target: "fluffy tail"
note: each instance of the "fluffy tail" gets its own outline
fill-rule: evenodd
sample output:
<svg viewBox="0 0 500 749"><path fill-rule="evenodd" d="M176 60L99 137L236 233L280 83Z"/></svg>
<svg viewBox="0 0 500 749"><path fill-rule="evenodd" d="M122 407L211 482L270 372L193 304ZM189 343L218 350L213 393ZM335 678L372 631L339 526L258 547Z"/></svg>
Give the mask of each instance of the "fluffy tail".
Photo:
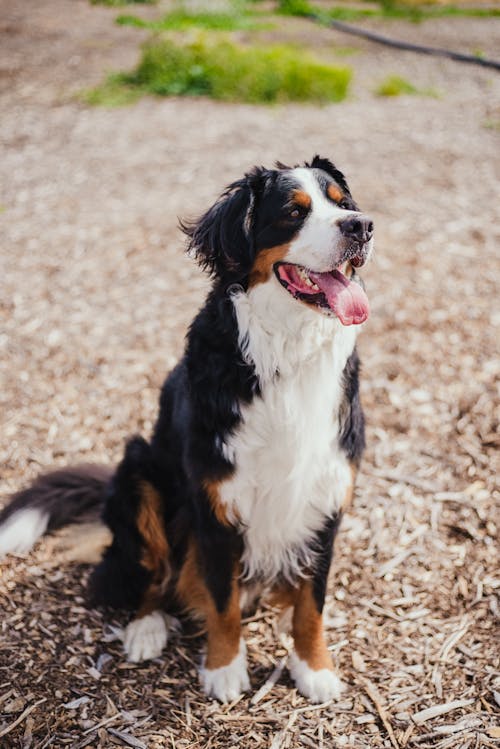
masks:
<svg viewBox="0 0 500 749"><path fill-rule="evenodd" d="M95 465L83 465L54 471L40 476L26 489L15 494L9 503L0 513L0 557L10 553L27 553L40 537L47 533L71 524L95 520L100 516L106 495L107 486L114 472L114 468Z"/></svg>

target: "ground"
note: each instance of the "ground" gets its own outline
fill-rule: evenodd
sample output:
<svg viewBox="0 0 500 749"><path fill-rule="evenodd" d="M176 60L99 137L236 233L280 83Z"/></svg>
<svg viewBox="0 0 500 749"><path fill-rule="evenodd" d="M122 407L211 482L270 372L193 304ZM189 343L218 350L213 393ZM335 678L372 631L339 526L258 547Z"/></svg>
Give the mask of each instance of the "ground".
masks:
<svg viewBox="0 0 500 749"><path fill-rule="evenodd" d="M328 640L346 687L340 702L312 708L293 688L286 669L287 638L279 635L274 612L262 609L245 627L251 666L252 693L224 708L201 695L196 674L203 642L195 633L176 635L161 659L139 666L124 662L119 633L127 618L84 608L87 565L65 563L49 539L28 557L9 559L0 570L0 746L5 747L273 747L498 747L498 566L497 538L498 404L499 258L498 247L500 79L496 71L385 49L291 19L282 32L309 40L316 33L318 49L334 44L357 48L342 59L356 71L350 97L339 105L259 107L223 104L201 99L144 99L124 109L88 108L74 94L101 81L106 71L132 67L145 32L112 24L117 11L80 1L41 0L37 4L3 0L0 49L1 227L0 340L2 500L45 468L83 461L117 462L128 434L151 432L161 381L182 350L184 330L203 299L207 283L183 250L176 217L196 215L213 201L220 189L255 163L298 162L318 153L329 156L346 172L356 198L376 222L376 256L363 273L373 313L360 338L369 443L354 502L339 537L326 613ZM391 36L496 57L500 20L455 18L421 23L371 21L366 24ZM432 88L437 96L376 97L373 90L389 74L403 75L419 88ZM259 692L271 674L278 683Z"/></svg>

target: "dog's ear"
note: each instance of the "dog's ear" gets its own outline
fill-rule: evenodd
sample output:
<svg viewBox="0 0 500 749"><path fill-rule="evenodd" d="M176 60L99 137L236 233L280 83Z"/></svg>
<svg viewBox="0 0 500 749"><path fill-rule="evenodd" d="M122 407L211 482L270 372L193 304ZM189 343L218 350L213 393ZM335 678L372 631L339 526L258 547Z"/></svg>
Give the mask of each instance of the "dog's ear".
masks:
<svg viewBox="0 0 500 749"><path fill-rule="evenodd" d="M330 175L342 189L346 194L351 195L350 191L345 178L342 172L336 168L334 164L329 159L318 156L320 155L315 155L310 164L306 162L305 166L307 167L320 169Z"/></svg>
<svg viewBox="0 0 500 749"><path fill-rule="evenodd" d="M194 254L200 265L212 275L225 280L240 278L251 264L255 252L254 247L253 230L255 203L264 179L264 169L257 168L243 178L229 185L213 206L197 220L180 222L181 229L189 239L187 250Z"/></svg>

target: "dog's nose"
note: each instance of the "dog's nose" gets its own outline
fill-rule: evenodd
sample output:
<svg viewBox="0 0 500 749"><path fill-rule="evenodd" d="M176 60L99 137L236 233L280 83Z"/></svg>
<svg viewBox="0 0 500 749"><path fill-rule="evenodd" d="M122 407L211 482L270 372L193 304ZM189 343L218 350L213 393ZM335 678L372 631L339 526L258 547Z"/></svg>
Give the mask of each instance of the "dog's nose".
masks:
<svg viewBox="0 0 500 749"><path fill-rule="evenodd" d="M374 226L373 222L369 217L362 215L358 215L356 216L352 216L343 220L339 221L338 225L343 235L351 239L355 240L360 244L365 244L372 238Z"/></svg>

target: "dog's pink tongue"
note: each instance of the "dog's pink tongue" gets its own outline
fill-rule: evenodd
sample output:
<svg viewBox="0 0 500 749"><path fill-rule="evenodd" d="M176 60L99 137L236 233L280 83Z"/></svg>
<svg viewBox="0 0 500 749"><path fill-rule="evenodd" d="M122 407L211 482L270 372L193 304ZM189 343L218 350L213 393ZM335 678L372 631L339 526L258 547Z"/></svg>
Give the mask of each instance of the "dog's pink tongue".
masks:
<svg viewBox="0 0 500 749"><path fill-rule="evenodd" d="M324 294L330 307L343 325L361 324L369 317L369 302L366 294L359 284L350 280L337 269L331 272L319 273L310 273L310 278L314 281Z"/></svg>

